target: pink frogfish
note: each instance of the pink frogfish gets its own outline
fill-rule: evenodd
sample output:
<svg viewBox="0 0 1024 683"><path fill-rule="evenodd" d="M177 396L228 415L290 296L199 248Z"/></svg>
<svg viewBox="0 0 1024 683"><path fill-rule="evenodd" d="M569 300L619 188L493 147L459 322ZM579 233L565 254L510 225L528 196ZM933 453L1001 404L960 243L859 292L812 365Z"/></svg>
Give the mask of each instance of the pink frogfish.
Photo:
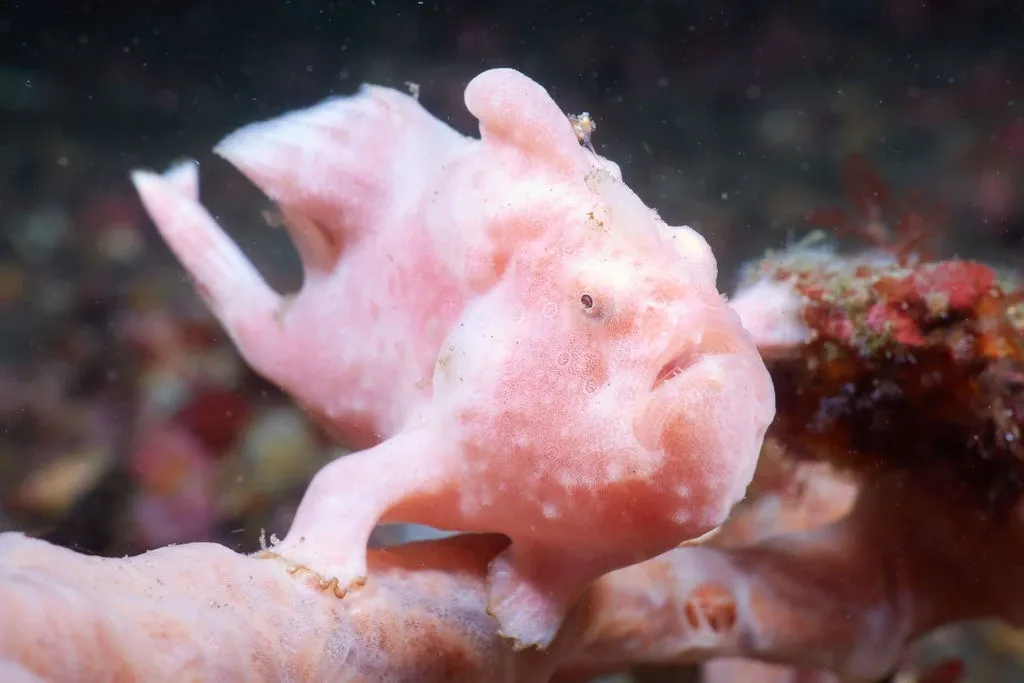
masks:
<svg viewBox="0 0 1024 683"><path fill-rule="evenodd" d="M543 87L513 69L493 69L470 80L464 105L479 122L480 139L462 136L401 91L373 86L237 130L214 149L275 201L304 266L304 284L290 297L274 291L199 202L196 164L181 163L162 175L137 170L132 177L149 215L248 364L291 395L355 452L326 465L312 480L285 538L271 550L285 568L312 571L338 598L368 581L366 555L368 538L377 523L417 523L451 531L502 533L512 541L488 568L489 609L501 633L520 647L546 647L586 585L609 571L653 557L716 528L746 492L774 406L774 387L751 339L716 288L717 264L706 241L689 227L670 227L623 183L619 168L581 143L571 122Z"/></svg>

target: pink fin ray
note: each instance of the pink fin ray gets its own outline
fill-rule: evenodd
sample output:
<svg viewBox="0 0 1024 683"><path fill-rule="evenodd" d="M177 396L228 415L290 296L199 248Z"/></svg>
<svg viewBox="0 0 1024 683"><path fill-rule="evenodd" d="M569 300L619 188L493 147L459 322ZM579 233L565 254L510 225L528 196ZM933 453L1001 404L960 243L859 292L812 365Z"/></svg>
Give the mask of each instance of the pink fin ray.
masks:
<svg viewBox="0 0 1024 683"><path fill-rule="evenodd" d="M391 89L365 85L353 96L331 98L313 106L243 127L222 140L213 151L231 163L281 207L283 219L307 269L330 270L344 247L384 222L386 212L401 211L433 177L449 149L466 140L457 132L428 114L413 97Z"/></svg>
<svg viewBox="0 0 1024 683"><path fill-rule="evenodd" d="M241 250L198 202L198 170L194 162L184 162L174 166L164 175L142 170L132 171L131 178L149 215L165 240L191 277L198 292L247 359L256 367L264 366L267 360L262 356L264 348L272 348L277 335L269 334L280 327L276 319L283 302L282 297L270 287Z"/></svg>

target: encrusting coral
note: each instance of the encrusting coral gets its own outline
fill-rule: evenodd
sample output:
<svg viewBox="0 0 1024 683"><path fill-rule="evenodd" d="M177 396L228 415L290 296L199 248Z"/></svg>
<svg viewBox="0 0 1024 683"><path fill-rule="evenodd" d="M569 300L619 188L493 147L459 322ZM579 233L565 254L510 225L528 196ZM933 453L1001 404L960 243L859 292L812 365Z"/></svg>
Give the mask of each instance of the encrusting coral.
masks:
<svg viewBox="0 0 1024 683"><path fill-rule="evenodd" d="M316 543L341 542L336 557L368 569L366 584L336 600L313 572L206 543L171 547L124 559L89 558L18 534L0 535L0 671L14 680L64 680L573 681L639 664L746 658L800 667L793 677L829 672L843 681L880 681L900 663L907 644L940 624L991 616L1024 627L1024 603L1010 588L1024 580L1024 517L1016 492L1022 401L1019 301L1010 281L978 263L929 260L920 255L921 213L896 218L913 239L849 257L802 244L758 262L730 304L777 381L779 410L751 496L717 535L609 573L590 584L571 608L567 592L547 623L529 600L514 599L497 616L521 627L515 609L530 619L521 642L544 641L546 651L513 646L492 617L495 560L538 535L500 524L484 533L367 552L343 527L344 502L316 481L298 522ZM487 227L515 226L508 182L536 202L558 198L564 220L584 190L565 178L597 171L600 220L612 233L641 224L611 256L598 249L591 258L654 255L673 233L685 243L653 263L682 270L676 280L708 296L677 300L704 307L690 347L654 333L659 353L617 346L606 326L585 335L577 319L553 311L543 331L555 346L586 340L610 368L631 358L650 386L683 348L699 357L708 351L719 368L742 367L751 383L737 416L720 413L724 390L692 363L674 386L705 389L690 405L711 409L717 429L744 428L733 444L760 444L760 419L768 420L759 365L746 356L747 340L713 294L713 262L694 232L668 232L620 182L613 166L586 150L563 115L556 132L551 101L533 101L552 116L519 115L509 102L493 120L467 96L482 121L483 143L465 141L442 127L435 131L461 150L452 159L428 143L398 134L409 109L391 110L387 139L416 151L411 159L472 169L474 155L497 154L502 171L470 170L462 181L478 213L460 214L444 201L425 206L375 194L392 182L422 183L407 163L379 167L357 187L376 201L340 206L322 185L272 179L274 166L238 164L280 203L307 267L306 287L289 304L269 290L198 204L195 170L137 177L148 209L245 355L344 436L371 440L401 426L398 414L432 394L419 385L396 399L396 412L378 412L390 399L369 392L361 400L378 411L331 412L333 393L316 393L312 379L343 380L344 358L329 355L338 339L375 338L371 322L353 332L314 313L370 304L362 290L326 296L334 262L316 262L310 245L334 245L336 255L353 253L365 236L344 231L387 207L388 216L472 226L441 242L454 303L499 289L498 310L453 306L449 320L490 321L492 365L464 364L459 373L492 406L497 383L479 383L506 358L520 373L530 357L508 351L509 326L534 316L516 296L564 294L564 312L590 310L571 276L586 272L586 259L558 248L581 227L563 220L564 236L546 236L540 222L523 222L537 233L503 254L488 249ZM727 444L692 442L683 459L715 511L684 537L719 522L751 477L755 457L745 452L728 462L729 484L709 476ZM545 526L576 550L623 529L608 521L624 500L612 488L610 500L576 510L583 533L564 518L520 521ZM590 405L589 426L608 439L608 416L563 386L567 380L588 378L587 353L568 357L580 374L557 370L560 353L525 344L533 353L547 353L557 380L542 385L577 411ZM330 103L242 133L252 141L286 123L301 147L344 135L328 122L310 128L310 117L332 111ZM501 465L509 486L542 479L508 431L504 448L473 464ZM650 281L588 280L591 306L612 290L635 308L660 276ZM556 168L541 185L518 185L505 175L530 169L525 150L554 150ZM868 212L871 235L880 235L879 186L855 164L858 207ZM525 104L544 92L517 73L491 71L480 78L511 78ZM912 437L939 425L927 408L952 421L945 438L917 447ZM420 289L398 288L402 294L380 317L409 315ZM428 259L438 234L417 223L410 242ZM668 491L670 503L651 497L648 524L675 511L680 491ZM397 355L377 379L419 377ZM362 482L375 506L389 500L369 472ZM656 313L628 331L659 329L670 316ZM569 431L583 428L584 414L555 413ZM300 557L296 537L273 551ZM666 394L653 390L655 412L668 410ZM621 418L636 402L613 403ZM449 196L437 184L420 196ZM346 222L323 222L344 207ZM412 256L395 236L394 255ZM584 573L602 564L582 555ZM536 124L540 138L515 134ZM316 187L318 194L297 196L300 187ZM307 322L292 332L288 315ZM505 199L479 201L483 190Z"/></svg>
<svg viewBox="0 0 1024 683"><path fill-rule="evenodd" d="M1020 579L1021 495L1024 490L1024 296L1018 275L965 259L934 260L924 249L942 226L943 211L914 195L900 201L858 155L847 160L844 179L853 214L843 210L812 213L811 222L858 234L875 248L844 255L811 239L752 264L732 305L757 340L777 388L778 415L770 431L772 442L782 442L791 462L825 463L854 476L864 490L852 514L834 528L863 525L858 533L879 537L857 545L867 557L886 547L874 567L893 584L890 613L904 621L905 639L947 622L972 617L1001 617L1019 626L1022 605L1004 595L1003 587Z"/></svg>
<svg viewBox="0 0 1024 683"><path fill-rule="evenodd" d="M878 472L907 471L955 497L967 495L1001 519L1013 510L1024 488L1024 294L1015 275L1000 273L986 264L960 259L932 260L920 248L940 229L939 212L921 201L901 203L859 156L846 162L846 187L856 217L833 211L815 213L813 221L865 227L859 232L877 243L877 249L844 256L824 247L800 246L770 255L749 267L733 305L755 335L773 336L774 352L768 358L780 410L771 432L797 457L829 461L869 477ZM765 329L765 292L776 300L774 319L788 322Z"/></svg>

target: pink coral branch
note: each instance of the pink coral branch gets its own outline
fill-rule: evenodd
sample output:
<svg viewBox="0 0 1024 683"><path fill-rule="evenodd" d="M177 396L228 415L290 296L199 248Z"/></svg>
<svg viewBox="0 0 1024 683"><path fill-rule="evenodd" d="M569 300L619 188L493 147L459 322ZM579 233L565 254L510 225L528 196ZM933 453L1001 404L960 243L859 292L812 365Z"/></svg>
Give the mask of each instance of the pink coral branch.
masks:
<svg viewBox="0 0 1024 683"><path fill-rule="evenodd" d="M370 556L375 582L343 601L329 598L312 584L311 575L295 581L282 561L245 557L216 544L201 543L158 549L130 559L93 558L10 532L0 536L0 661L48 681L144 680L149 681L217 680L391 681L546 681L562 647L557 641L548 656L532 650L517 652L498 637L493 619L484 612L486 564L507 542L500 537L466 537L377 551Z"/></svg>
<svg viewBox="0 0 1024 683"><path fill-rule="evenodd" d="M851 515L826 528L780 536L739 548L685 547L603 577L583 597L546 653L517 649L498 636L496 623L486 613L486 568L507 543L498 536L466 536L370 552L374 581L340 601L321 592L310 575L291 576L282 560L245 557L213 544L196 544L167 548L126 559L90 558L15 534L0 535L0 656L49 681L102 680L121 675L149 680L204 679L366 681L546 681L557 668L563 673L621 670L637 663L697 662L720 657L743 657L833 671L849 681L875 681L896 666L906 643L942 623L998 615L1016 624L1024 623L1024 605L1003 590L1024 579L1020 519L997 522L963 514L901 477L890 477L863 491Z"/></svg>
<svg viewBox="0 0 1024 683"><path fill-rule="evenodd" d="M621 608L601 612L617 623L598 623L598 633L615 633L634 620L647 625L645 632L636 635L650 645L638 649L653 662L701 661L714 656L741 656L836 671L856 680L877 680L891 668L902 644L905 626L904 599L898 578L880 570L885 565L863 545L860 527L852 519L827 529L786 536L741 549L686 548L611 576L600 586L610 603L633 604L632 614ZM580 655L589 660L625 658L626 652L616 652L616 644L597 637Z"/></svg>
<svg viewBox="0 0 1024 683"><path fill-rule="evenodd" d="M714 657L744 657L836 672L846 681L873 681L893 671L907 643L940 625L970 619L999 616L1013 624L1022 624L1024 603L1007 595L1004 588L1024 579L1020 518L998 521L964 513L964 508L938 498L906 477L892 475L864 489L851 515L822 529L784 535L739 549L683 548L605 577L594 589L596 615L573 658L592 667L602 662L613 668L622 661L695 662Z"/></svg>

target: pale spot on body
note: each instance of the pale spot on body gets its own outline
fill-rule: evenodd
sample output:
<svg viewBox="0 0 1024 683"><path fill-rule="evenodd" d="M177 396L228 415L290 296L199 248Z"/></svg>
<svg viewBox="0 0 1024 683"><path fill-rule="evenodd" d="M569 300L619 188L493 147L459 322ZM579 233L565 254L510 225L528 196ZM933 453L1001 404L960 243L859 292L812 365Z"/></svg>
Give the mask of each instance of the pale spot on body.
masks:
<svg viewBox="0 0 1024 683"><path fill-rule="evenodd" d="M615 459L609 459L605 471L605 477L608 482L616 482L623 478L625 471L624 463L620 462Z"/></svg>
<svg viewBox="0 0 1024 683"><path fill-rule="evenodd" d="M709 389L723 389L726 385L726 379L724 375L724 370L720 365L716 365L713 369L706 377L705 382Z"/></svg>
<svg viewBox="0 0 1024 683"><path fill-rule="evenodd" d="M674 512L671 517L672 522L679 525L688 524L693 520L692 509L688 507L681 507Z"/></svg>

